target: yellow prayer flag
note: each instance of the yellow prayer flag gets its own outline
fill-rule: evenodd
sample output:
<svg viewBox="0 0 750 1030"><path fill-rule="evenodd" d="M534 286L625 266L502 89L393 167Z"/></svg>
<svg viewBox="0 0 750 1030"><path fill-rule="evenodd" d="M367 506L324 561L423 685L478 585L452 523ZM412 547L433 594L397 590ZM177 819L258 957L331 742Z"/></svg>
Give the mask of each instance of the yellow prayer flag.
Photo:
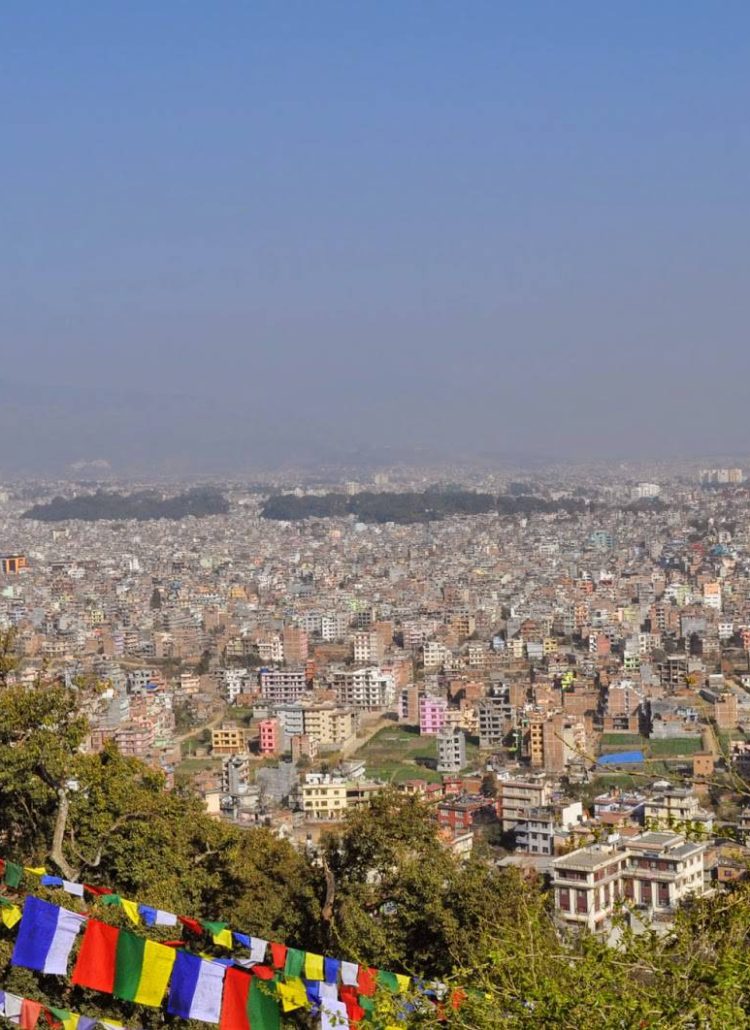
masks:
<svg viewBox="0 0 750 1030"><path fill-rule="evenodd" d="M283 1012L286 1012L303 1007L307 1006L308 1002L306 990L302 980L298 978L291 978L284 983L277 983L277 992L281 1000Z"/></svg>
<svg viewBox="0 0 750 1030"><path fill-rule="evenodd" d="M21 911L19 907L14 905L8 906L4 904L0 910L0 917L4 925L11 930L21 919Z"/></svg>
<svg viewBox="0 0 750 1030"><path fill-rule="evenodd" d="M137 991L133 999L134 1003L157 1007L161 1006L176 958L176 950L147 939L144 949L142 969Z"/></svg>
<svg viewBox="0 0 750 1030"><path fill-rule="evenodd" d="M226 928L212 935L213 942L217 945L232 950L233 944L232 931L228 928Z"/></svg>
<svg viewBox="0 0 750 1030"><path fill-rule="evenodd" d="M46 871L45 867L24 867L24 872L33 874L37 876L41 876L46 875Z"/></svg>
<svg viewBox="0 0 750 1030"><path fill-rule="evenodd" d="M409 988L410 984L410 977L403 974L396 974L396 978L398 985L398 993L406 992Z"/></svg>
<svg viewBox="0 0 750 1030"><path fill-rule="evenodd" d="M324 960L322 955L307 952L305 956L304 973L306 979L310 980L323 981L325 977L324 972Z"/></svg>
<svg viewBox="0 0 750 1030"><path fill-rule="evenodd" d="M121 898L120 903L126 915L133 924L137 926L140 922L140 915L138 909L138 903Z"/></svg>

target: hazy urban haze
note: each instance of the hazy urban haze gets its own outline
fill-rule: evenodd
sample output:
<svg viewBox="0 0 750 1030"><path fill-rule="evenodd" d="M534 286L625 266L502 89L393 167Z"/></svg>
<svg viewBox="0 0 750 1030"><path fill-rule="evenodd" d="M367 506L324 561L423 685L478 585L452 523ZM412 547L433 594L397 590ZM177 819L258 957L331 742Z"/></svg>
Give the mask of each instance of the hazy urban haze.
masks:
<svg viewBox="0 0 750 1030"><path fill-rule="evenodd" d="M566 457L746 453L748 238L750 11L746 4L466 3L23 3L10 1L0 11L3 44L2 345L4 472L61 470L76 461L104 458L117 470L222 471L385 448Z"/></svg>

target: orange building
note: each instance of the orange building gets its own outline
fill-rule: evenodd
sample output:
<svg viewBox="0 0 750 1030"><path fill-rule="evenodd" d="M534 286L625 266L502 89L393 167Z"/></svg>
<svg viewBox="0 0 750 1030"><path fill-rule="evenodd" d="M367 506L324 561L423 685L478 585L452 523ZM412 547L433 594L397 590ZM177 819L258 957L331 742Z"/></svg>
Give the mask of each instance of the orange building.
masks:
<svg viewBox="0 0 750 1030"><path fill-rule="evenodd" d="M21 554L5 555L0 560L3 575L13 575L17 574L23 569L28 568L28 562L26 556Z"/></svg>

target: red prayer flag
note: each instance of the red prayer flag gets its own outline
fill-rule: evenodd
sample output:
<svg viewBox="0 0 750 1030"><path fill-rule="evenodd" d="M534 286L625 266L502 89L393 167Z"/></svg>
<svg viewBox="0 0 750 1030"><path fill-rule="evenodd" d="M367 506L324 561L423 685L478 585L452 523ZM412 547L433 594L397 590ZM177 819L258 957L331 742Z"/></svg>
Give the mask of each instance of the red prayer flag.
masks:
<svg viewBox="0 0 750 1030"><path fill-rule="evenodd" d="M363 1019L365 1015L365 1009L359 1004L357 988L350 985L344 985L339 988L339 999L345 1003L348 1019L353 1022L357 1022Z"/></svg>
<svg viewBox="0 0 750 1030"><path fill-rule="evenodd" d="M450 1000L451 1006L454 1010L458 1010L467 997L467 995L462 989L454 989L451 994Z"/></svg>
<svg viewBox="0 0 750 1030"><path fill-rule="evenodd" d="M270 967L266 965L254 965L252 968L252 974L262 980L271 980L274 976L274 970Z"/></svg>
<svg viewBox="0 0 750 1030"><path fill-rule="evenodd" d="M237 968L228 967L225 974L219 1030L250 1030L248 1014L248 1001L251 979L250 975Z"/></svg>
<svg viewBox="0 0 750 1030"><path fill-rule="evenodd" d="M41 1003L32 1001L27 999L23 999L20 1017L20 1027L24 1030L35 1030L43 1007Z"/></svg>
<svg viewBox="0 0 750 1030"><path fill-rule="evenodd" d="M202 936L205 932L204 927L196 920L190 917L178 916L179 922L189 930L198 936Z"/></svg>
<svg viewBox="0 0 750 1030"><path fill-rule="evenodd" d="M86 925L82 944L72 976L72 983L107 993L112 994L114 989L117 943L120 932L117 928L90 918Z"/></svg>
<svg viewBox="0 0 750 1030"><path fill-rule="evenodd" d="M377 979L377 970L373 968L368 968L360 965L358 976L358 988L359 994L369 997L374 995L376 991Z"/></svg>
<svg viewBox="0 0 750 1030"><path fill-rule="evenodd" d="M113 893L112 890L106 887L95 886L87 884L84 884L84 889L90 893L96 896L101 896L111 894Z"/></svg>
<svg viewBox="0 0 750 1030"><path fill-rule="evenodd" d="M287 949L285 945L278 943L271 943L270 946L273 965L275 969L283 969L285 965Z"/></svg>

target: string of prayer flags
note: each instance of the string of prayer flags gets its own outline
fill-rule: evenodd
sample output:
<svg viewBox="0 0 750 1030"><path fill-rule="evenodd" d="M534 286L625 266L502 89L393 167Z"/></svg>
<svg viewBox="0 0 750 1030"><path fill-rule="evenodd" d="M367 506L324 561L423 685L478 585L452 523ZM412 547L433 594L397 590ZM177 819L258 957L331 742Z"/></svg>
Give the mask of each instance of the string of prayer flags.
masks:
<svg viewBox="0 0 750 1030"><path fill-rule="evenodd" d="M186 1019L196 1019L215 1024L219 1023L221 1014L222 989L227 967L222 964L205 960L186 951L178 951L170 983L167 1011L171 1014Z"/></svg>
<svg viewBox="0 0 750 1030"><path fill-rule="evenodd" d="M2 991L0 995L0 1013L9 1021L19 1026L25 1030L34 1030L37 1026L43 1007L40 1003L23 998L12 993Z"/></svg>
<svg viewBox="0 0 750 1030"><path fill-rule="evenodd" d="M29 895L25 900L22 919L11 960L12 964L22 966L48 974L67 975L68 960L78 934L86 921L84 916Z"/></svg>
<svg viewBox="0 0 750 1030"><path fill-rule="evenodd" d="M274 995L274 984L236 968L230 967L226 972L220 1022L220 1030L280 1030L280 1007Z"/></svg>
<svg viewBox="0 0 750 1030"><path fill-rule="evenodd" d="M111 994L120 999L154 1007L161 1006L176 958L175 950L90 918L87 926L72 978L74 984Z"/></svg>

